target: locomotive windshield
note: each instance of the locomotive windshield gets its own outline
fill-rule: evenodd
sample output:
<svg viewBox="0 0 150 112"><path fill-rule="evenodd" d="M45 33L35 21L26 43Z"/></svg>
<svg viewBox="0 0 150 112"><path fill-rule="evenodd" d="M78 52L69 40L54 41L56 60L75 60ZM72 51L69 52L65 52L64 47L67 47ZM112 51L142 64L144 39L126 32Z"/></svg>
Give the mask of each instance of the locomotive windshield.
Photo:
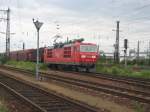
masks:
<svg viewBox="0 0 150 112"><path fill-rule="evenodd" d="M97 46L93 45L80 45L80 52L97 52Z"/></svg>

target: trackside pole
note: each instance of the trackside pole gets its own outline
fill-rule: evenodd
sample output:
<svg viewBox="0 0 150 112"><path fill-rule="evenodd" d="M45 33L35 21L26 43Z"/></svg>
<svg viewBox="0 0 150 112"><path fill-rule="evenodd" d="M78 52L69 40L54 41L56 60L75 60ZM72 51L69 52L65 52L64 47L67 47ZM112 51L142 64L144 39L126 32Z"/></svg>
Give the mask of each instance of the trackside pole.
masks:
<svg viewBox="0 0 150 112"><path fill-rule="evenodd" d="M36 68L36 80L39 80L39 31L41 27L43 24L43 23L38 21L37 19L35 22L33 18L33 22L37 30L37 55Z"/></svg>

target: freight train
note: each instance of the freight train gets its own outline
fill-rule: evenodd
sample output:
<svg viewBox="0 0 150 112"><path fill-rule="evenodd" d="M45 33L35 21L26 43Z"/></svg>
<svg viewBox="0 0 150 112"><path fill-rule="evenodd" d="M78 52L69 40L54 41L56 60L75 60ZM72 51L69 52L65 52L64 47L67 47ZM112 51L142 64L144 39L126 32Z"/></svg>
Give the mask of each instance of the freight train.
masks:
<svg viewBox="0 0 150 112"><path fill-rule="evenodd" d="M39 51L39 61L47 64L49 67L62 69L66 68L70 69L74 69L77 71L80 69L84 69L87 71L88 71L95 68L95 65L99 57L98 48L96 44L90 43L82 43L83 39L77 39L79 40L74 40L69 42L63 43L55 43L53 46L49 47L40 48ZM26 49L28 50L23 50L10 52L10 58L11 60L24 61L31 61L35 62L36 60L36 49Z"/></svg>

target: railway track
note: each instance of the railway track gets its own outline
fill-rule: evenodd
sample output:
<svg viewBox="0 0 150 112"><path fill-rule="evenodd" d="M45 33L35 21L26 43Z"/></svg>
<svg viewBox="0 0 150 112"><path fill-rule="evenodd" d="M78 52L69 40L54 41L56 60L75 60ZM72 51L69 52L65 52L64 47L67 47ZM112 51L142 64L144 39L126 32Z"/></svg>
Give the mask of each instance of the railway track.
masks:
<svg viewBox="0 0 150 112"><path fill-rule="evenodd" d="M110 85L101 84L88 81L77 79L70 78L68 77L58 76L53 74L49 74L41 72L40 71L41 76L48 79L57 81L69 84L70 85L79 86L77 87L82 87L96 91L101 92L107 93L108 94L115 95L127 98L133 100L141 102L150 104L150 93L146 92L133 89L124 88ZM149 85L146 86L149 87ZM11 69L13 69L12 67ZM23 71L22 69L21 71Z"/></svg>
<svg viewBox="0 0 150 112"><path fill-rule="evenodd" d="M1 102L6 106L8 111L11 112L34 112L32 111L36 112L40 112L39 111L38 109L34 107L30 104L26 102L19 97L18 98L16 94L13 94L15 93L11 91L12 89L11 90L7 88L10 88L0 84L0 97L1 95L0 102ZM0 108L0 112L2 111ZM0 106L1 108L1 103ZM24 108L23 110L21 109Z"/></svg>
<svg viewBox="0 0 150 112"><path fill-rule="evenodd" d="M58 70L58 71L66 73L72 73L76 75L79 75L92 77L97 78L108 80L112 80L113 81L125 83L131 85L139 86L150 89L150 79L132 78L134 77L117 76L111 75L112 74L97 73L90 73L80 72L66 71L62 71ZM12 70L18 70L24 72L31 73L29 74L34 74L33 71L28 70L28 71L23 69L19 69L14 67L2 66L0 66L1 67ZM40 74L45 74L45 72L40 72Z"/></svg>
<svg viewBox="0 0 150 112"><path fill-rule="evenodd" d="M66 99L53 93L48 92L42 89L41 88L34 85L32 85L24 81L24 82L17 79L9 76L8 74L3 74L5 73L0 72L0 86L2 86L11 92L15 95L21 100L22 100L27 103L33 106L33 108L39 111L35 111L38 112L96 112L96 110L86 105L80 104L76 102L69 99Z"/></svg>
<svg viewBox="0 0 150 112"><path fill-rule="evenodd" d="M72 73L76 75L89 76L89 77L102 79L114 81L123 83L131 85L140 86L141 87L150 89L150 79L146 79L136 78L131 77L119 76L108 74L101 73L97 73L93 72L94 73L79 72L67 71L63 72L65 71L59 71L61 72L68 73ZM42 75L42 72L41 73Z"/></svg>
<svg viewBox="0 0 150 112"><path fill-rule="evenodd" d="M120 76L114 76L109 74L95 73L94 77L107 79L119 82L127 83L128 84L135 85L139 86L146 87L150 88L150 80L148 79L143 79L135 78ZM91 74L90 75L91 77Z"/></svg>
<svg viewBox="0 0 150 112"><path fill-rule="evenodd" d="M107 93L110 94L119 96L131 99L131 100L135 100L140 102L147 103L149 104L150 102L150 93L136 90L132 89L130 89L119 87L114 86L110 85L101 84L88 81L78 79L74 79L60 76L52 75L42 74L42 76L46 77L46 78L62 82L76 86L82 87L96 91L101 92Z"/></svg>
<svg viewBox="0 0 150 112"><path fill-rule="evenodd" d="M83 74L91 77L93 77L102 79L109 80L119 82L131 85L140 86L141 87L150 89L150 81L148 80L134 78L126 77L114 76L109 74L95 73L93 75L88 73L87 74Z"/></svg>

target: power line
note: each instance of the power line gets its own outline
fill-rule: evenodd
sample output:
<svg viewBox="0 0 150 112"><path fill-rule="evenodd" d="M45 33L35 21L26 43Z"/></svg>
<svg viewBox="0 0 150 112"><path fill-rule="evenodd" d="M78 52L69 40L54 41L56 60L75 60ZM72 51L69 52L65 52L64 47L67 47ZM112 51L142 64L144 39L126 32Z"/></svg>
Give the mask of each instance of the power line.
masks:
<svg viewBox="0 0 150 112"><path fill-rule="evenodd" d="M140 7L134 9L136 10L140 10L145 8L150 7L150 4L147 4Z"/></svg>

